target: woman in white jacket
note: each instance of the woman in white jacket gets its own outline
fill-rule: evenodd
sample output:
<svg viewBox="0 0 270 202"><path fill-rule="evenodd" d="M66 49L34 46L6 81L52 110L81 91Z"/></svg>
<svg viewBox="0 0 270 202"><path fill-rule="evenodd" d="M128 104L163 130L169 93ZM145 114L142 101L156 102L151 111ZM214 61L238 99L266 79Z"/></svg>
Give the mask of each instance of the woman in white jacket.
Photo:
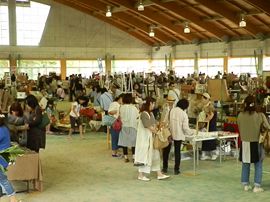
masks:
<svg viewBox="0 0 270 202"><path fill-rule="evenodd" d="M188 108L189 104L188 100L184 99L180 99L182 100L179 100L176 106L177 107L172 108L170 112L169 113L169 123L170 129L174 143L175 163L174 170L174 174L177 175L180 173L180 168L181 154L181 148L182 140L183 142L185 140L185 136L193 134L193 130L189 128L189 122L187 113L184 111ZM163 149L163 167L162 171L166 174L168 167L168 159L171 147L171 142L167 147Z"/></svg>
<svg viewBox="0 0 270 202"><path fill-rule="evenodd" d="M159 150L154 149L153 146L153 136L152 136L156 131L156 122L154 116L152 112L154 105L155 100L152 98L148 98L141 108L140 120L139 120L137 136L136 142L135 159L135 165L139 166L138 172L139 171L138 179L144 181L149 181L150 179L143 175L146 173L150 174L151 171L156 171L157 173L157 178L158 180L162 180L167 178L170 177L161 173L160 162L160 155Z"/></svg>

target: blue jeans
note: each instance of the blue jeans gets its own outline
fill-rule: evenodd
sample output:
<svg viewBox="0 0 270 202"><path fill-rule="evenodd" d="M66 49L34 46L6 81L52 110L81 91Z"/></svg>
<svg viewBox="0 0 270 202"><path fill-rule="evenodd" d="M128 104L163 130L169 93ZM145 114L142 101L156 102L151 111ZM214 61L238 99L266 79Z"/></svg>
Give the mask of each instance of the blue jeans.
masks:
<svg viewBox="0 0 270 202"><path fill-rule="evenodd" d="M258 161L260 162L254 163L255 170L254 177L254 185L257 186L261 186L262 176L262 161ZM250 168L250 163L242 163L242 170L241 181L243 185L249 185Z"/></svg>
<svg viewBox="0 0 270 202"><path fill-rule="evenodd" d="M8 180L6 175L1 171L0 172L0 183L2 187L3 187L5 192L6 192L8 196L14 195L15 193L13 188L11 184Z"/></svg>
<svg viewBox="0 0 270 202"><path fill-rule="evenodd" d="M119 147L118 146L119 135L120 131L118 131L114 130L112 127L110 128L111 138L112 150L118 150Z"/></svg>

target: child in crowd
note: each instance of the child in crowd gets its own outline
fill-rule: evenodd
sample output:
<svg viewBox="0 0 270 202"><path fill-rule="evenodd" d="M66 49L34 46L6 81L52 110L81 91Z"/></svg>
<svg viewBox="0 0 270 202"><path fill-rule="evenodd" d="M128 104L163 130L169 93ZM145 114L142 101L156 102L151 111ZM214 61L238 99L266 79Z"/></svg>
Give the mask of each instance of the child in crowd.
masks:
<svg viewBox="0 0 270 202"><path fill-rule="evenodd" d="M72 131L75 131L76 127L76 124L79 128L79 130L81 139L84 139L82 124L81 118L80 115L80 111L82 107L86 105L86 103L88 103L89 99L84 96L79 96L76 101L72 103L71 108L71 110L69 114L70 118L70 122L71 126L68 137L71 138Z"/></svg>
<svg viewBox="0 0 270 202"><path fill-rule="evenodd" d="M50 125L49 123L46 127L46 134L52 134L53 132L52 133L51 128L55 125L57 120L56 119L55 111L54 107L54 103L53 100L49 100L47 104L46 111L47 114L50 120Z"/></svg>
<svg viewBox="0 0 270 202"><path fill-rule="evenodd" d="M11 145L10 140L10 136L9 129L6 127L5 122L5 116L0 110L0 150L4 150L10 147ZM15 195L15 192L10 182L8 181L7 176L3 170L4 169L0 169L0 181L1 189L4 188L4 190L7 194L10 202L20 202L16 199ZM5 169L6 168L8 167L8 163L0 154L0 166Z"/></svg>
<svg viewBox="0 0 270 202"><path fill-rule="evenodd" d="M62 85L58 85L57 91L56 92L57 98L61 101L63 101L65 97L65 90L60 86Z"/></svg>

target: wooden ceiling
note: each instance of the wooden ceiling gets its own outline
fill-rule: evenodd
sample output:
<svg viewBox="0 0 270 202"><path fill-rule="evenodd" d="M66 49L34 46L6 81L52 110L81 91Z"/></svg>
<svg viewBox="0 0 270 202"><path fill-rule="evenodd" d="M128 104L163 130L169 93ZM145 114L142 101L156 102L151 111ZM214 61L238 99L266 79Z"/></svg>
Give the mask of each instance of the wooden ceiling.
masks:
<svg viewBox="0 0 270 202"><path fill-rule="evenodd" d="M214 42L223 41L228 42L233 40L256 39L263 40L270 37L270 0L143 0L144 7L144 11L138 11L137 7L140 0L53 0L56 2L66 5L95 17L120 29L126 32L147 44L151 46L156 46L184 44L190 44L188 43L198 44L206 42ZM246 22L246 27L239 27L239 22L243 15ZM107 6L112 7L112 17L106 17ZM184 27L187 22L190 29L190 33L184 33ZM154 29L155 37L149 37L150 26Z"/></svg>

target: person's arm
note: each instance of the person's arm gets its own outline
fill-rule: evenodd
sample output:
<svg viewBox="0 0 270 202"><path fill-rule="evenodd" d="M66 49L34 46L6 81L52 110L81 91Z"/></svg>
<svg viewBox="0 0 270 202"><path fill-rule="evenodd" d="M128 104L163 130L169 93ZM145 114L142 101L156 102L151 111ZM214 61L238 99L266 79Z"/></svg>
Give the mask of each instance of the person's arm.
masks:
<svg viewBox="0 0 270 202"><path fill-rule="evenodd" d="M185 135L193 135L193 130L189 128L189 123L188 116L185 114L183 117L183 123L182 128L183 126L182 130L183 129Z"/></svg>
<svg viewBox="0 0 270 202"><path fill-rule="evenodd" d="M262 115L262 119L264 127L268 129L269 131L270 129L270 125L265 115L266 114L261 113Z"/></svg>
<svg viewBox="0 0 270 202"><path fill-rule="evenodd" d="M151 132L155 132L155 128L154 125L151 124L151 120L149 119L151 119L150 115L146 112L142 112L141 114L141 118L140 116L143 125L144 127L149 129Z"/></svg>

